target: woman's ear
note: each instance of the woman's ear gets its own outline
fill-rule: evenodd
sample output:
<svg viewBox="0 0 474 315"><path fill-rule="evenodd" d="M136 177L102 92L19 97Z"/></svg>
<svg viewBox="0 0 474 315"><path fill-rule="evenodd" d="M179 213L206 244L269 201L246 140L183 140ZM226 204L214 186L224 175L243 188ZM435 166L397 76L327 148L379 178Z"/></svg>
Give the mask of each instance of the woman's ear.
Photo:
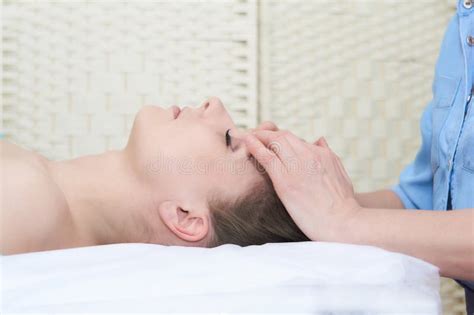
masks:
<svg viewBox="0 0 474 315"><path fill-rule="evenodd" d="M204 239L208 235L210 226L209 221L209 209L189 208L185 209L179 202L173 201L163 201L158 207L158 211L161 218L165 225L179 238L188 242L198 242Z"/></svg>

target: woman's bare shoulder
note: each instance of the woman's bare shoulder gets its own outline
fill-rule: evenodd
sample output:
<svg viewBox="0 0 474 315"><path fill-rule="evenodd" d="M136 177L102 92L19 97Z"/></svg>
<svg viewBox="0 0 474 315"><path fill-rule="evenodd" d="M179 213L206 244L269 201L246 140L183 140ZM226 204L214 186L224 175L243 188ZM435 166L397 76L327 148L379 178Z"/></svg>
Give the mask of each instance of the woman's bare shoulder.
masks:
<svg viewBox="0 0 474 315"><path fill-rule="evenodd" d="M4 140L0 140L0 157L3 162L21 162L25 163L26 162L31 163L39 167L46 159L37 153L33 151L29 150L18 145ZM2 162L2 168L4 165Z"/></svg>
<svg viewBox="0 0 474 315"><path fill-rule="evenodd" d="M44 181L48 176L45 164L47 160L40 155L32 151L23 148L15 144L2 140L0 143L0 165L2 180L2 189L10 187L29 186L32 184L45 184Z"/></svg>
<svg viewBox="0 0 474 315"><path fill-rule="evenodd" d="M61 222L67 210L67 204L62 193L50 176L44 164L43 158L37 154L5 141L0 141L1 159L0 163L1 181L0 207L3 230L0 237L0 243L3 254L33 250L49 242L54 230Z"/></svg>

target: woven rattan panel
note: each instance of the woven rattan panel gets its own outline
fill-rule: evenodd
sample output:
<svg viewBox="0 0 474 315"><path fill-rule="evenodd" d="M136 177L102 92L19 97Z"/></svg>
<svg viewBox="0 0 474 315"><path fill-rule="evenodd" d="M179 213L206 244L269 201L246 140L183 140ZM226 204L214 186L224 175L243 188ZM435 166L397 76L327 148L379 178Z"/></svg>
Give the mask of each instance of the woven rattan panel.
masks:
<svg viewBox="0 0 474 315"><path fill-rule="evenodd" d="M261 0L260 38L261 59L261 119L275 121L282 128L291 130L307 140L313 140L322 135L326 136L330 145L341 157L353 180L357 190L362 191L384 188L396 183L400 171L413 159L420 145L419 120L423 109L431 98L431 87L435 63L444 31L450 18L455 12L456 0L383 0L338 1L322 0ZM443 280L442 291L445 314L462 314L463 307L462 292L453 281Z"/></svg>
<svg viewBox="0 0 474 315"><path fill-rule="evenodd" d="M124 146L135 112L143 104L196 105L210 95L220 96L240 126L254 126L257 120L273 120L310 141L323 134L343 159L358 191L385 187L394 183L403 166L412 160L419 145L418 123L422 109L429 100L433 68L443 31L454 10L455 0L352 0L346 1L314 0L293 0L135 1L23 1L3 0L2 5L3 130L8 139L55 159L69 158ZM463 293L453 281L443 280L441 288L445 314L463 314Z"/></svg>
<svg viewBox="0 0 474 315"><path fill-rule="evenodd" d="M125 143L135 112L144 104L174 105L198 105L206 98L213 95L220 96L240 126L255 126L257 118L256 2L251 0L170 1L7 1L3 3L4 14L3 33L4 107L3 124L7 138L27 147L41 152L51 158L67 158L122 147Z"/></svg>

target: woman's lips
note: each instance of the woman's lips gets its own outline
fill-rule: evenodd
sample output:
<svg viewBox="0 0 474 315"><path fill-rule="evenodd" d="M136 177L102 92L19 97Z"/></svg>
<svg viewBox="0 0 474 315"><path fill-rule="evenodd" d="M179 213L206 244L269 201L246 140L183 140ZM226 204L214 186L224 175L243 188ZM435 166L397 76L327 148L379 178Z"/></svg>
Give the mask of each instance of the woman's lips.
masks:
<svg viewBox="0 0 474 315"><path fill-rule="evenodd" d="M180 113L181 113L181 109L177 106L175 105L171 107L171 108L173 115L174 119L177 119Z"/></svg>

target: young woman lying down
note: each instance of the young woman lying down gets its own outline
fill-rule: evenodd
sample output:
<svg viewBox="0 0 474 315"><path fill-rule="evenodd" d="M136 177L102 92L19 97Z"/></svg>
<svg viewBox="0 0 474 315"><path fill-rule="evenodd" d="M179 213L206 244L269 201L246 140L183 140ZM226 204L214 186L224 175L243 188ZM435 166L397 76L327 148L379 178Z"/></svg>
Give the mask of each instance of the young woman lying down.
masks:
<svg viewBox="0 0 474 315"><path fill-rule="evenodd" d="M115 243L137 242L170 245L212 247L227 243L243 245L309 240L295 224L278 198L269 179L248 152L244 143L232 135L246 133L237 129L231 118L218 98L211 98L198 108L163 108L152 106L143 107L136 115L128 142L124 149L70 160L54 161L6 142L1 142L1 221L2 228L0 242L2 254L9 254ZM272 123L258 127L272 129Z"/></svg>

